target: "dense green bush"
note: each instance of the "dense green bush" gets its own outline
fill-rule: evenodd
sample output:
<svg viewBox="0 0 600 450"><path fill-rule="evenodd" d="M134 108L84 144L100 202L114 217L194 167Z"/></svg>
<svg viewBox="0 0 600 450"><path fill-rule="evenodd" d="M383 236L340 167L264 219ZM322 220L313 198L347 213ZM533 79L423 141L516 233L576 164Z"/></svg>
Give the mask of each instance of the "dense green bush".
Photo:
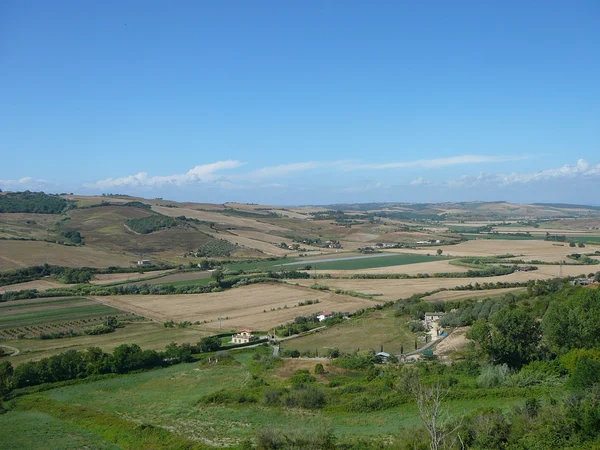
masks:
<svg viewBox="0 0 600 450"><path fill-rule="evenodd" d="M83 329L83 332L88 335L97 335L109 333L113 332L115 329L115 327L104 324L100 324L91 327L87 327Z"/></svg>
<svg viewBox="0 0 600 450"><path fill-rule="evenodd" d="M158 214L153 214L149 216L137 219L128 219L125 224L133 231L142 234L148 234L158 230L170 228L176 226L177 222L171 217Z"/></svg>
<svg viewBox="0 0 600 450"><path fill-rule="evenodd" d="M42 192L35 192L26 191L22 192L9 192L0 196L0 213L25 213L48 214L60 214L67 210L71 203L64 199L56 195L48 195Z"/></svg>

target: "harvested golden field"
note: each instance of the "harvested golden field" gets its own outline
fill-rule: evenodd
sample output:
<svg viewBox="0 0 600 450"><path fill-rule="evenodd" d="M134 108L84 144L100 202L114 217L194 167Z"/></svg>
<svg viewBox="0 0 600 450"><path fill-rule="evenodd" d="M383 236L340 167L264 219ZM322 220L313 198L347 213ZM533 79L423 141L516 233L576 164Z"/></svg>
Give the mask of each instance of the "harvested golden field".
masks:
<svg viewBox="0 0 600 450"><path fill-rule="evenodd" d="M74 267L99 267L117 266L128 267L136 256L120 252L114 252L96 249L86 246L77 247L61 245L38 241L32 241L0 240L0 270L39 265L46 263Z"/></svg>
<svg viewBox="0 0 600 450"><path fill-rule="evenodd" d="M172 320L176 322L187 321L209 321L202 326L213 330L219 329L219 317L222 317L222 328L236 330L247 328L259 330L267 330L277 325L291 321L296 317L323 311L352 312L365 307L374 306L375 302L369 300L313 290L296 286L281 284L257 284L216 293L175 295L119 296L94 298L102 303L161 322ZM300 307L294 307L300 302L319 299L319 303Z"/></svg>
<svg viewBox="0 0 600 450"><path fill-rule="evenodd" d="M478 291L443 291L423 298L424 301L454 301L468 299L477 299L501 296L510 293L517 294L525 291L527 288L503 288L499 289Z"/></svg>
<svg viewBox="0 0 600 450"><path fill-rule="evenodd" d="M259 250L267 255L278 256L292 255L296 252L281 248L274 245L269 241L258 240L241 235L241 233L236 230L232 230L227 233L220 233L216 236L238 245ZM282 239L277 236L271 236L271 240L275 242Z"/></svg>
<svg viewBox="0 0 600 450"><path fill-rule="evenodd" d="M488 282L523 282L533 279L545 279L550 277L543 274L536 274L536 270L531 272L519 272L508 275L493 277L455 278L434 278L412 279L322 279L318 280L318 284L328 286L333 289L337 289L352 290L367 294L375 295L380 294L380 298L385 301L408 297L416 293L422 293L436 290L440 288L452 289L459 285L464 285ZM310 286L314 281L312 280L297 280L300 285Z"/></svg>
<svg viewBox="0 0 600 450"><path fill-rule="evenodd" d="M404 253L434 254L438 248L443 249L443 255L460 256L496 256L511 253L520 259L533 260L541 260L551 262L568 261L567 255L571 254L578 251L586 253L598 250L600 246L594 245L587 245L585 249L570 248L568 244L560 243L556 243L540 240L511 240L489 239L478 239L459 243L455 245L422 247L416 250L410 249L398 249L389 251Z"/></svg>
<svg viewBox="0 0 600 450"><path fill-rule="evenodd" d="M39 291L44 291L50 289L64 287L68 287L72 285L63 284L54 281L46 280L37 280L33 281L10 285L0 286L0 294L10 291L17 291L24 290L35 289Z"/></svg>
<svg viewBox="0 0 600 450"><path fill-rule="evenodd" d="M95 279L90 282L91 284L100 285L130 281L136 281L169 273L174 271L171 268L166 270L160 270L141 273L136 272L134 273L125 273L103 274L99 274L95 275Z"/></svg>

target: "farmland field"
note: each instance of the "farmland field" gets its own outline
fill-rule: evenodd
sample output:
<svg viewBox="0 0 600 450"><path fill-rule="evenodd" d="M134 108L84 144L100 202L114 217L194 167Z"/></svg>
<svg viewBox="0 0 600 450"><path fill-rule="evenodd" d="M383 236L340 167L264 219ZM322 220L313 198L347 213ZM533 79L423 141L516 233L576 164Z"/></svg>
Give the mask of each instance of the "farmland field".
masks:
<svg viewBox="0 0 600 450"><path fill-rule="evenodd" d="M441 288L452 289L457 286L479 283L492 282L523 282L532 279L543 279L550 278L550 275L537 274L535 270L531 272L520 272L502 276L490 277L460 278L432 278L410 279L322 279L318 280L318 284L328 286L333 289L339 289L352 290L373 295L382 295L378 298L386 301L409 297L416 293L421 293L433 291ZM313 282L310 280L298 280L299 284L309 286Z"/></svg>
<svg viewBox="0 0 600 450"><path fill-rule="evenodd" d="M173 273L158 277L146 280L136 281L128 284L138 285L147 284L170 284L176 286L207 283L210 280L211 272L205 271L194 271L190 272Z"/></svg>
<svg viewBox="0 0 600 450"><path fill-rule="evenodd" d="M21 352L18 356L11 357L12 364L17 364L31 360L36 360L69 350L83 350L92 346L99 347L106 351L111 351L116 347L124 343L140 345L143 349L162 349L171 342L184 343L196 343L203 337L215 333L210 331L202 330L195 326L186 328L165 328L162 323L154 323L150 322L140 323L133 322L122 328L117 328L114 332L100 335L87 335L58 339L17 339L4 342L8 345L18 348Z"/></svg>
<svg viewBox="0 0 600 450"><path fill-rule="evenodd" d="M317 266L317 274L329 274L335 277L346 277L352 274L405 274L409 275L441 273L460 272L465 272L470 269L468 267L451 264L449 260L440 260L438 261L424 262L409 264L404 264L393 266L385 266L367 269L349 270L322 270L320 265ZM311 275L314 272L310 271Z"/></svg>
<svg viewBox="0 0 600 450"><path fill-rule="evenodd" d="M133 273L122 273L102 274L98 274L94 276L94 280L90 282L91 284L102 285L116 283L120 283L130 281L136 281L142 279L165 275L173 271L172 269L163 270L151 271L140 273L137 272Z"/></svg>
<svg viewBox="0 0 600 450"><path fill-rule="evenodd" d="M222 317L222 328L227 329L248 328L266 330L289 321L300 315L304 316L325 310L344 312L352 312L361 308L375 306L375 301L284 284L258 284L228 290L223 292L202 294L123 296L98 297L97 300L112 306L163 322L170 320L179 321L208 321L205 327L211 329L219 329L219 317ZM299 302L319 300L318 304L296 307Z"/></svg>
<svg viewBox="0 0 600 450"><path fill-rule="evenodd" d="M414 254L394 254L390 255L380 254L375 255L359 256L350 259L340 258L335 261L327 261L323 262L315 261L304 261L291 264L285 264L285 267L294 268L297 266L308 265L316 266L320 270L356 270L383 267L395 266L412 264L425 262L438 261L446 258Z"/></svg>
<svg viewBox="0 0 600 450"><path fill-rule="evenodd" d="M38 241L26 241L0 240L0 270L4 270L43 264L49 262L55 265L75 267L100 267L117 266L128 267L135 256L119 252L114 252L96 249L86 246L79 247L62 245Z"/></svg>
<svg viewBox="0 0 600 450"><path fill-rule="evenodd" d="M44 306L33 305L17 309L12 309L4 308L0 309L0 329L23 327L53 322L69 321L93 317L119 314L122 312L117 309L84 299L80 300L73 299L69 304L56 305L59 307L57 308L48 309Z"/></svg>
<svg viewBox="0 0 600 450"><path fill-rule="evenodd" d="M39 291L44 291L48 289L51 289L64 287L68 287L69 285L60 283L55 281L45 279L43 280L37 280L21 283L10 285L0 286L0 294L10 291L17 291L24 290L35 289Z"/></svg>
<svg viewBox="0 0 600 450"><path fill-rule="evenodd" d="M506 294L511 293L517 295L527 290L524 288L502 288L498 289L479 291L444 291L424 297L422 300L427 301L454 301L468 299L483 299L500 297Z"/></svg>
<svg viewBox="0 0 600 450"><path fill-rule="evenodd" d="M57 333L69 333L73 332L81 334L84 328L104 323L107 316L112 316L122 321L136 321L141 319L140 317L100 303L87 298L43 298L8 302L0 304L0 339L7 339L13 342L17 339L36 339L44 335L48 336Z"/></svg>
<svg viewBox="0 0 600 450"><path fill-rule="evenodd" d="M357 318L312 334L291 340L282 344L282 348L313 351L318 350L319 354L325 354L328 349L336 347L345 352L351 352L357 349L366 350L372 349L379 353L382 345L385 352L393 354L400 354L402 346L407 351L412 350L417 335L408 331L407 323L411 319L407 316L395 317L393 308L371 311Z"/></svg>

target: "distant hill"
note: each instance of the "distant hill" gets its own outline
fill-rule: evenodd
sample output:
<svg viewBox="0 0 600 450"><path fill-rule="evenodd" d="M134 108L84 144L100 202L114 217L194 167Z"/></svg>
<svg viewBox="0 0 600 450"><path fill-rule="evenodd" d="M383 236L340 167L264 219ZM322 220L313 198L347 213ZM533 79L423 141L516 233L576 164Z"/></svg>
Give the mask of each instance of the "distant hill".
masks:
<svg viewBox="0 0 600 450"><path fill-rule="evenodd" d="M536 230L546 222L551 229L564 228L562 223L551 223L569 217L568 227L590 234L600 226L600 207L557 203L528 205L503 202L472 202L418 203L396 202L287 207L239 203L213 204L139 198L119 195L87 196L19 192L0 194L0 267L8 268L47 263L68 266L103 267L107 265L132 265L139 259L151 259L172 264L187 264L204 258L251 259L288 256L294 258L369 248L379 243L402 247L424 242L450 244L474 237L461 235L461 224L472 225L474 231L489 223L514 227L503 231L508 234L524 227Z"/></svg>

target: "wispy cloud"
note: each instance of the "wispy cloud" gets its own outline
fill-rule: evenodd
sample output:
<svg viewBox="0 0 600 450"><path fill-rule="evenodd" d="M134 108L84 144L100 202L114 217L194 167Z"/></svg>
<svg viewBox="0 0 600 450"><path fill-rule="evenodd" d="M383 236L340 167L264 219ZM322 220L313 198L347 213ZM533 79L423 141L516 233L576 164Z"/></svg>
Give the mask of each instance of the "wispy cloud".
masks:
<svg viewBox="0 0 600 450"><path fill-rule="evenodd" d="M169 185L181 186L194 183L203 182L213 182L218 180L222 177L218 172L237 168L243 166L242 162L235 160L227 160L208 164L196 166L185 173L162 176L150 176L145 172L141 172L137 174L119 178L109 178L92 183L85 184L84 187L94 189L101 189L125 187L134 187L151 188Z"/></svg>
<svg viewBox="0 0 600 450"><path fill-rule="evenodd" d="M284 177L293 173L303 172L318 169L323 167L328 163L313 161L306 162L303 162L264 167L249 173L247 177L256 179L273 178Z"/></svg>
<svg viewBox="0 0 600 450"><path fill-rule="evenodd" d="M460 165L509 162L514 161L518 161L530 158L530 156L498 156L476 155L460 155L450 157L427 159L422 159L410 161L391 162L383 163L359 163L347 166L347 170L362 170L366 169L377 170L411 168L424 168L429 169Z"/></svg>
<svg viewBox="0 0 600 450"><path fill-rule="evenodd" d="M548 169L532 173L519 173L501 174L487 173L483 172L476 176L464 175L457 179L439 182L425 180L422 176L409 183L412 185L426 185L455 188L480 186L485 185L502 187L513 185L535 183L553 180L586 179L600 179L600 163L593 165L583 159L579 159L575 165L565 165L561 167Z"/></svg>

